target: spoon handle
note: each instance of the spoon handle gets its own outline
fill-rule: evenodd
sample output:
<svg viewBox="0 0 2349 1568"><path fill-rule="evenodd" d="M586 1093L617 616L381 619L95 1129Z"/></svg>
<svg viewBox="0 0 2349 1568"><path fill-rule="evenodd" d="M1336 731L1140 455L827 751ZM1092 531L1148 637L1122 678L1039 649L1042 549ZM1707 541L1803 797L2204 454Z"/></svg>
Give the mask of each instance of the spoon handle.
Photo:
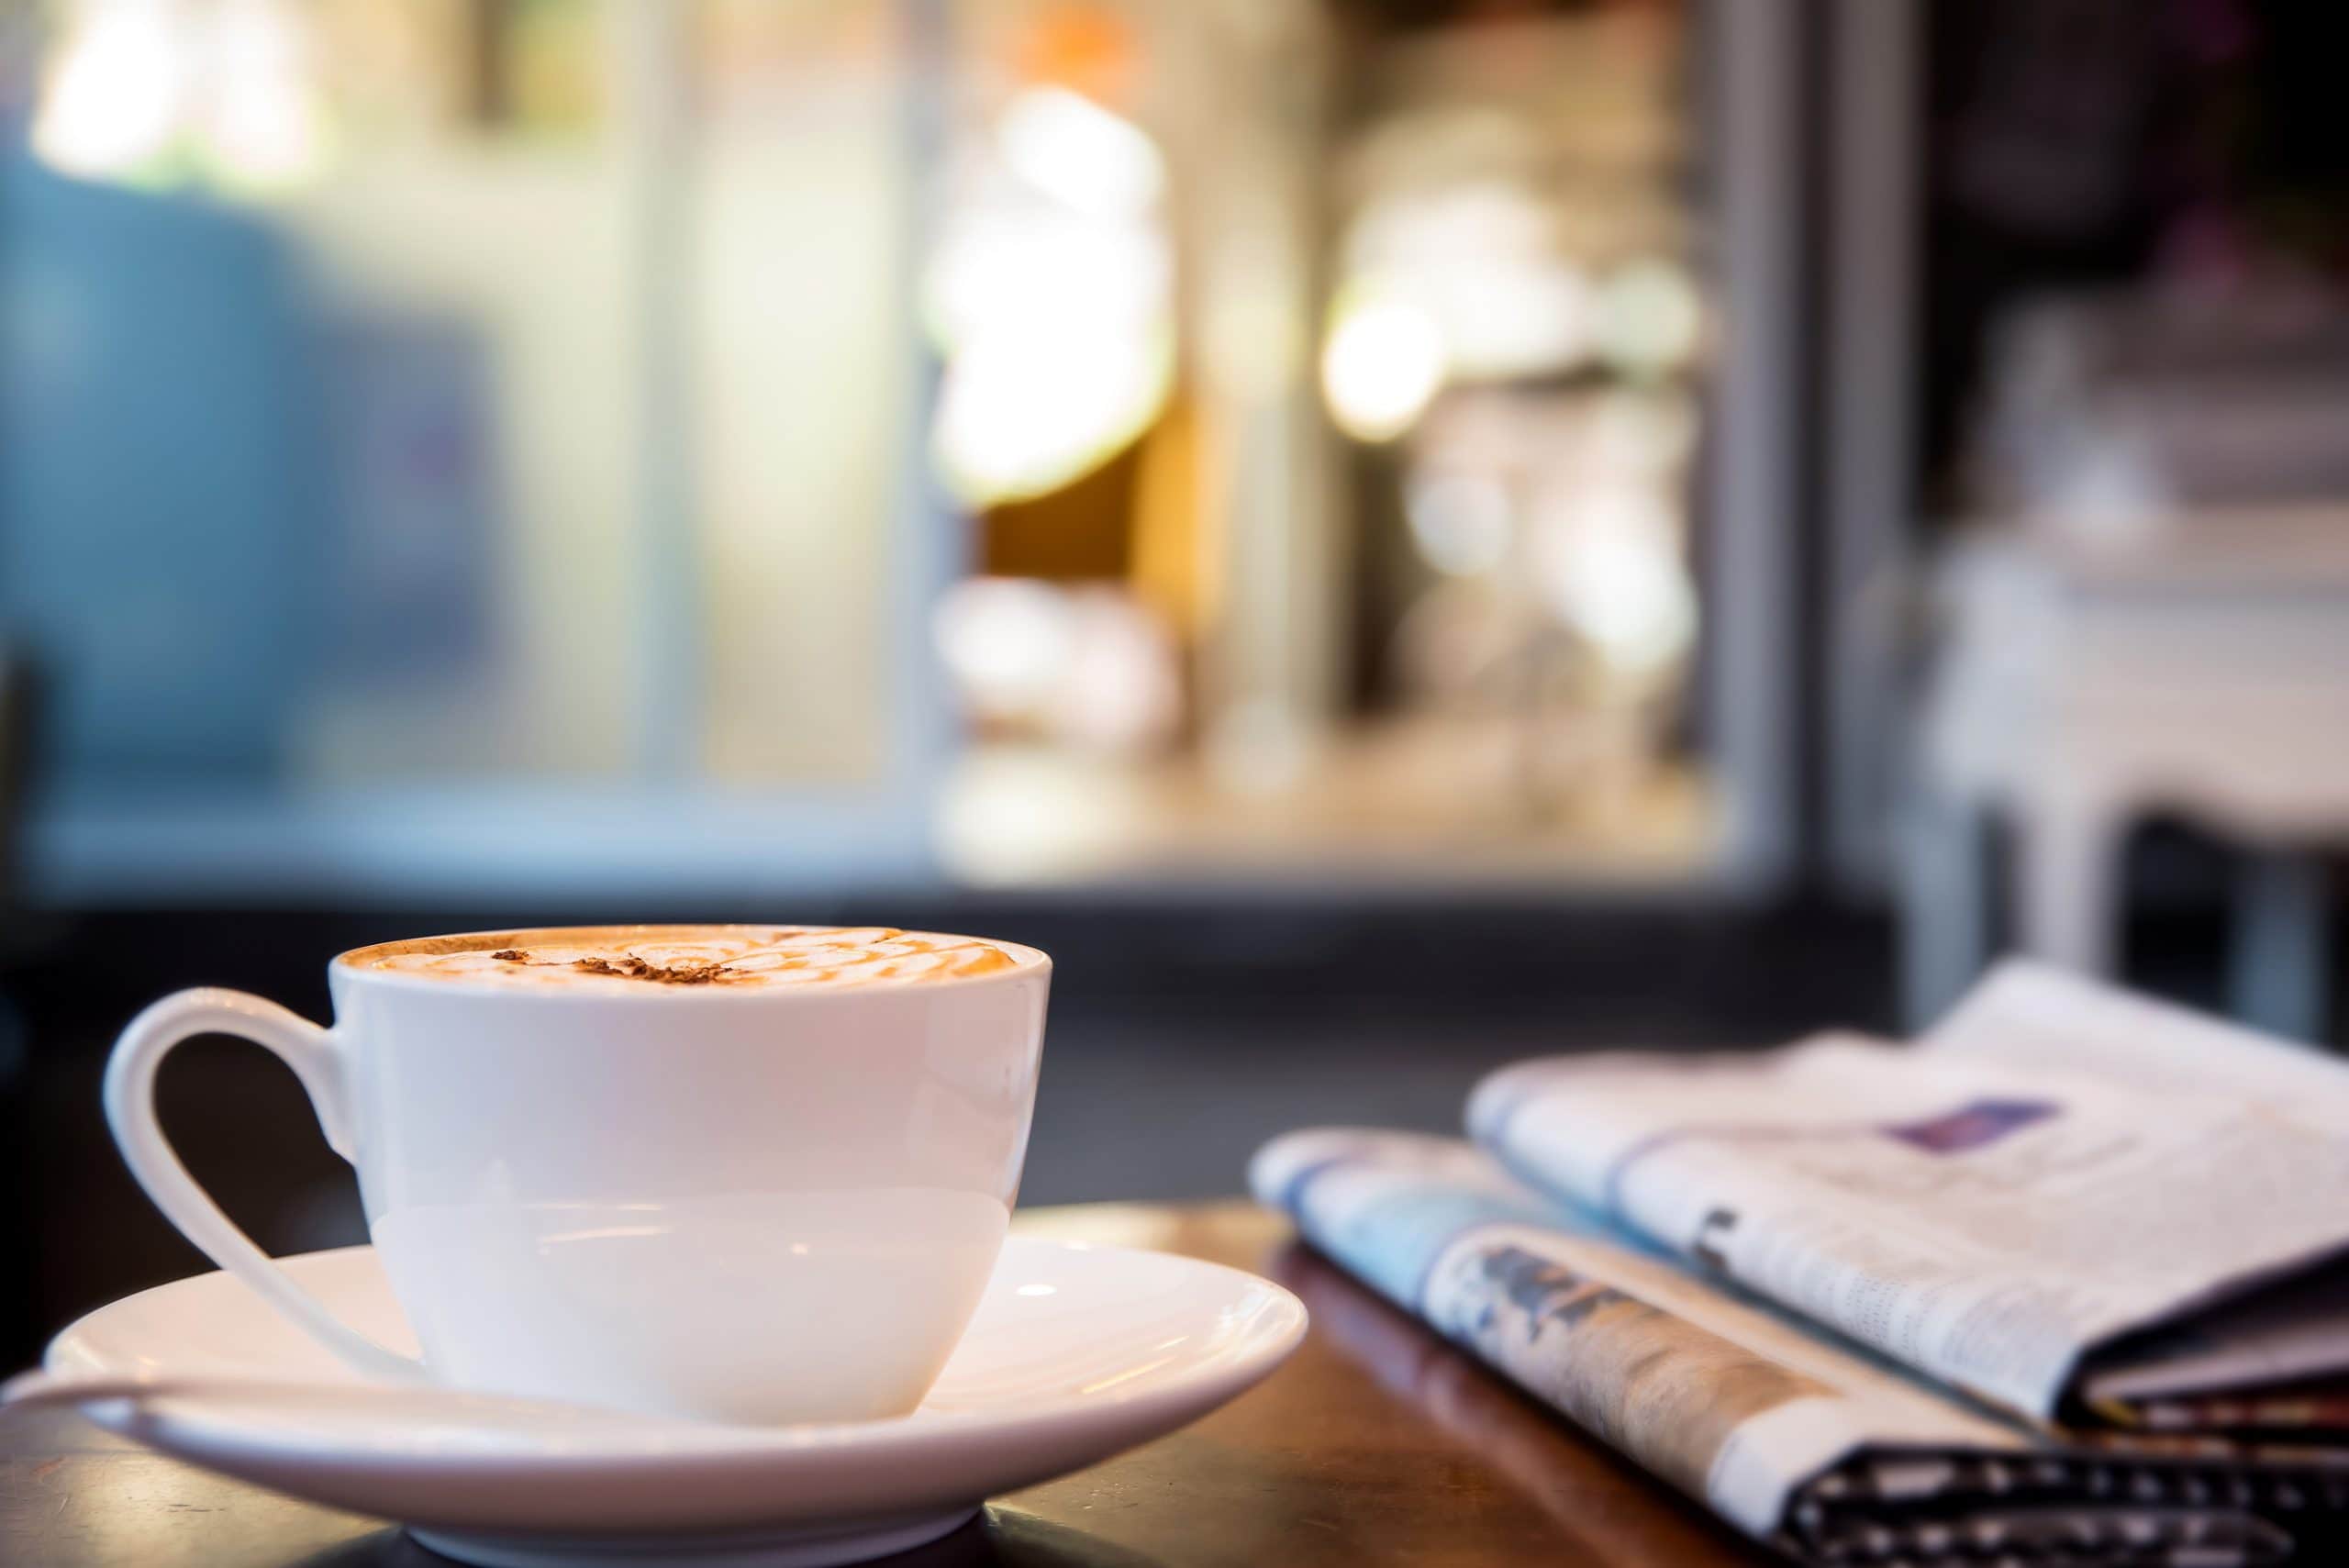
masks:
<svg viewBox="0 0 2349 1568"><path fill-rule="evenodd" d="M281 1392L278 1387L262 1380L206 1380L198 1384L184 1379L157 1379L112 1374L62 1375L39 1369L19 1373L0 1384L0 1407L42 1407L115 1398L144 1399L195 1390Z"/></svg>
<svg viewBox="0 0 2349 1568"><path fill-rule="evenodd" d="M411 1389L403 1385L358 1383L328 1383L232 1374L143 1376L125 1373L57 1373L36 1368L0 1382L0 1407L44 1407L116 1399L140 1401L161 1398L264 1399L288 1403L325 1401L341 1407L362 1398L385 1410L412 1406L436 1410L462 1410L476 1404L494 1404L516 1409L541 1411L567 1408L537 1402L507 1401L438 1389Z"/></svg>
<svg viewBox="0 0 2349 1568"><path fill-rule="evenodd" d="M704 1430L707 1424L569 1403L400 1385L310 1381L234 1374L140 1376L122 1373L58 1373L37 1368L0 1382L0 1407L39 1408L117 1399L142 1401L162 1398L263 1400L291 1405L325 1403L340 1412L363 1403L368 1413L380 1418L503 1424L518 1422L557 1423L574 1431L587 1425L618 1424L640 1432Z"/></svg>

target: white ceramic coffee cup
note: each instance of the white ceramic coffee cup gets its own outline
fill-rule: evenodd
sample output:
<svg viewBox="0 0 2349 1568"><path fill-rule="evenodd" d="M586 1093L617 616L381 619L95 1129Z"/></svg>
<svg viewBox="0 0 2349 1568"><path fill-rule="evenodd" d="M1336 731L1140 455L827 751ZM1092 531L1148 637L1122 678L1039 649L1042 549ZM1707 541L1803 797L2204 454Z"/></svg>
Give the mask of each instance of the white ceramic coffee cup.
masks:
<svg viewBox="0 0 2349 1568"><path fill-rule="evenodd" d="M912 1410L959 1340L996 1259L1020 1175L1039 1067L1051 963L1041 951L1004 942L1014 967L964 979L841 986L515 986L363 966L396 944L343 953L328 966L336 1024L325 1029L272 1003L231 990L185 990L142 1011L117 1042L106 1076L106 1112L130 1169L155 1204L195 1245L362 1373L492 1392L748 1423L870 1418ZM355 1166L373 1243L424 1352L420 1361L375 1343L340 1321L267 1258L195 1182L157 1126L152 1086L161 1060L182 1040L208 1031L243 1036L280 1055L306 1086L330 1145ZM484 933L491 947L662 938L660 927Z"/></svg>

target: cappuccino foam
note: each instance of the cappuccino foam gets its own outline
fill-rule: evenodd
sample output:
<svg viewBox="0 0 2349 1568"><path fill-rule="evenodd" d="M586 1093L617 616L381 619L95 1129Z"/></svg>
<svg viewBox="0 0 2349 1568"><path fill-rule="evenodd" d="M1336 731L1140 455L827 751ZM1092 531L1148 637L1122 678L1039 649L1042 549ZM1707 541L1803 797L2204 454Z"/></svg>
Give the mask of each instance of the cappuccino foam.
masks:
<svg viewBox="0 0 2349 1568"><path fill-rule="evenodd" d="M979 976L1015 968L1019 961L1001 946L978 939L875 927L849 928L716 926L627 928L514 933L484 939L440 939L351 955L356 966L429 978L507 985L635 989L653 986L752 989L930 982Z"/></svg>

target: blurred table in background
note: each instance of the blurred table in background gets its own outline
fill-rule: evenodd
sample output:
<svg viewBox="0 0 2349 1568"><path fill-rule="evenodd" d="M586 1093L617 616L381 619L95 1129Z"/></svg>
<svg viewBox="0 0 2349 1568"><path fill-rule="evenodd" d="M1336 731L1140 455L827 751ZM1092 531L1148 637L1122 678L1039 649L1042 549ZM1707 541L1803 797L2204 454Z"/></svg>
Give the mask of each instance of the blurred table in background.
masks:
<svg viewBox="0 0 2349 1568"><path fill-rule="evenodd" d="M1106 1463L991 1503L981 1520L926 1548L885 1561L907 1568L996 1563L1034 1568L1247 1567L1442 1562L1455 1568L1556 1561L1604 1568L1669 1568L1760 1562L1763 1555L1677 1496L1543 1412L1290 1240L1286 1222L1246 1204L1207 1206L1096 1206L1028 1212L1019 1223L1029 1234L1162 1249L1264 1272L1299 1292L1313 1312L1312 1331L1295 1357L1262 1386L1195 1426ZM0 1413L0 1561L61 1568L205 1564L208 1568L425 1568L443 1561L382 1523L302 1504L151 1454L69 1415Z"/></svg>
<svg viewBox="0 0 2349 1568"><path fill-rule="evenodd" d="M1962 550L1946 570L1947 639L1925 706L1904 889L1908 1011L1920 1024L1954 998L1985 962L1991 920L1982 831L1995 812L2017 828L2013 941L2022 951L2094 974L2116 971L2125 896L2123 857L2129 828L2156 811L2177 814L2248 851L2240 884L2229 1006L2243 1020L2293 1039L2318 1040L2324 1029L2324 882L2310 851L2349 840L2349 512L2334 505L2180 516L2143 532L2099 541L1999 531Z"/></svg>

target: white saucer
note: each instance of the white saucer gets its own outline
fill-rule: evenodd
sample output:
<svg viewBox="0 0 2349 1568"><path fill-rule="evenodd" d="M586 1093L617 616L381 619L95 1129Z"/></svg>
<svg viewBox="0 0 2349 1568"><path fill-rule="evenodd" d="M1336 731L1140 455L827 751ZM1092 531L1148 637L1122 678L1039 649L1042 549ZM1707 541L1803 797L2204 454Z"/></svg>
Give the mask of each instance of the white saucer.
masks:
<svg viewBox="0 0 2349 1568"><path fill-rule="evenodd" d="M1184 1425L1241 1392L1275 1368L1303 1337L1307 1312L1288 1291L1243 1272L1174 1255L1012 1238L969 1331L919 1412L880 1422L753 1429L595 1416L574 1422L537 1416L459 1426L340 1410L329 1399L270 1403L195 1397L92 1403L92 1418L154 1448L219 1472L330 1507L405 1521L435 1551L487 1568L551 1568L553 1563L684 1562L708 1568L815 1568L908 1549L955 1529L989 1496L1065 1473ZM88 1315L52 1341L45 1363L59 1373L231 1375L351 1385L355 1378L233 1279L213 1273L146 1291ZM414 1345L371 1248L359 1247L285 1260L300 1281L347 1320L405 1350Z"/></svg>

